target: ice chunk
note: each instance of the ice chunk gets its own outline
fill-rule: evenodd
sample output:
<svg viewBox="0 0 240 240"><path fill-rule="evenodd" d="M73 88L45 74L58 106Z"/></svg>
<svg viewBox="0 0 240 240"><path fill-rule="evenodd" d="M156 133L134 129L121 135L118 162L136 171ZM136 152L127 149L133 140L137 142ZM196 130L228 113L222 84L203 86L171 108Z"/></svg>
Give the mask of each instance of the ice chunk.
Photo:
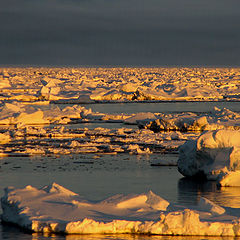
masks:
<svg viewBox="0 0 240 240"><path fill-rule="evenodd" d="M0 144L4 144L10 142L11 141L11 137L8 132L6 133L0 133Z"/></svg>
<svg viewBox="0 0 240 240"><path fill-rule="evenodd" d="M0 76L0 89L5 88L10 88L11 86L11 85L8 79L6 79Z"/></svg>
<svg viewBox="0 0 240 240"><path fill-rule="evenodd" d="M167 210L168 205L169 207L169 202L165 200L159 196L155 194L151 191L149 191L147 195L147 199L146 203L154 209L159 210L165 210L163 211Z"/></svg>
<svg viewBox="0 0 240 240"><path fill-rule="evenodd" d="M219 176L217 180L218 180L218 184L221 186L226 187L239 187L240 185L240 171L238 170L236 171L230 171L222 172Z"/></svg>
<svg viewBox="0 0 240 240"><path fill-rule="evenodd" d="M149 112L139 112L141 113L136 113L136 114L126 119L125 119L124 123L127 124L137 124L139 122L145 122L143 123L149 122L155 119L156 119L156 117L153 113Z"/></svg>
<svg viewBox="0 0 240 240"><path fill-rule="evenodd" d="M185 176L192 177L196 176L201 175L209 179L215 180L219 177L222 172L240 170L240 130L217 130L215 131L209 131L204 133L196 140L192 141L188 141L180 147L180 153L178 161L178 168L181 173Z"/></svg>
<svg viewBox="0 0 240 240"><path fill-rule="evenodd" d="M201 197L199 202L199 206L201 210L208 212L210 212L214 215L221 215L225 213L225 209L212 202L208 199L203 197Z"/></svg>
<svg viewBox="0 0 240 240"><path fill-rule="evenodd" d="M77 194L67 189L56 183L51 183L53 184L43 187L42 190L43 190L47 193L53 193L62 194L68 196L76 196Z"/></svg>
<svg viewBox="0 0 240 240"><path fill-rule="evenodd" d="M87 94L83 94L81 95L77 98L69 98L63 99L59 98L61 99L51 101L52 103L63 104L77 104L82 103L87 104L94 103L94 101L89 97L91 96Z"/></svg>
<svg viewBox="0 0 240 240"><path fill-rule="evenodd" d="M50 122L44 119L44 113L40 110L37 111L29 114L25 112L21 113L20 114L16 119L16 123L31 124L47 124Z"/></svg>
<svg viewBox="0 0 240 240"><path fill-rule="evenodd" d="M119 87L119 89L125 92L135 92L137 88L137 85L135 84L129 83L125 83L127 84L121 84Z"/></svg>
<svg viewBox="0 0 240 240"><path fill-rule="evenodd" d="M62 82L58 79L52 78L50 78L46 76L47 77L44 77L41 81L44 86L49 87L54 87L61 83Z"/></svg>
<svg viewBox="0 0 240 240"><path fill-rule="evenodd" d="M135 144L130 144L127 149L128 150L130 154L150 154L151 152L149 148L146 148L143 150L140 149L139 145Z"/></svg>

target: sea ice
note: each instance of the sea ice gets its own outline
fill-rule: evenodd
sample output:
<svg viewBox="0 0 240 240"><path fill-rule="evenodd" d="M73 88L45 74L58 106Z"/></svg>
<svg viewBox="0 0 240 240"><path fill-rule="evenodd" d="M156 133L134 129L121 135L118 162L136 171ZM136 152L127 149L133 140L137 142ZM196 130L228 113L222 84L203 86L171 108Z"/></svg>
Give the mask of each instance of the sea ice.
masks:
<svg viewBox="0 0 240 240"><path fill-rule="evenodd" d="M127 147L127 151L128 150L130 154L150 154L151 152L149 148L146 148L142 150L140 148L137 144L131 144Z"/></svg>
<svg viewBox="0 0 240 240"><path fill-rule="evenodd" d="M4 144L10 142L11 140L11 138L8 132L6 133L0 133L0 144Z"/></svg>
<svg viewBox="0 0 240 240"><path fill-rule="evenodd" d="M200 211L196 209L189 209L179 210L177 206L168 207L170 203L159 196L150 191L143 194L116 195L102 201L92 202L85 199L81 196L55 183L38 189L29 185L22 189L16 189L12 187L5 188L5 194L1 199L1 203L3 211L2 220L8 223L13 223L30 231L48 233L85 234L97 233L106 234L126 233L135 234L186 235L227 236L240 236L240 223L237 217L225 214L225 209L213 203L205 198L201 199L199 205Z"/></svg>
<svg viewBox="0 0 240 240"><path fill-rule="evenodd" d="M186 140L194 140L200 135L202 130L211 129L239 129L240 125L240 117L238 113L225 109L214 109L211 114L207 115L188 112L186 113L173 113L169 114L144 112L133 114L105 114L93 111L79 105L67 105L59 106L54 104L46 105L32 104L14 101L16 102L4 103L0 109L0 125L4 126L4 133L9 136L8 141L12 142L10 152L17 153L18 149L23 154L25 148L28 155L32 145L38 144L42 149L39 153L44 151L49 153L49 149L54 149L54 153L83 153L88 148L87 152L108 152L115 153L122 152L139 154L171 151L177 151L177 149ZM86 129L75 127L82 123L97 123L95 122L104 123L133 124L138 124L139 129L108 129L104 128ZM67 144L67 138L70 142L75 140L78 141L80 137L80 141L77 148ZM66 124L74 126L73 128L67 128L62 131L60 126ZM4 153L4 145L0 145L0 151ZM139 147L134 149L129 148L130 145ZM22 144L18 141L22 138ZM35 155L39 151L33 151ZM59 125L59 127L52 127L55 125ZM56 137L59 144L56 144ZM105 147L107 142L109 147ZM9 125L13 125L10 129ZM35 128L31 127L35 124ZM41 142L38 141L41 137Z"/></svg>
<svg viewBox="0 0 240 240"><path fill-rule="evenodd" d="M1 116L0 117L0 125L7 125L22 124L31 125L48 124L53 123L57 124L58 122L63 123L63 119L67 123L71 121L70 118L83 119L81 118L90 119L101 119L105 114L95 113L90 109L87 109L78 105L68 106L62 109L55 105L48 106L50 108L41 108L37 105L28 105L17 102L13 102L11 103L5 103L0 109Z"/></svg>
<svg viewBox="0 0 240 240"><path fill-rule="evenodd" d="M212 202L206 198L202 197L201 197L199 202L199 206L202 211L210 212L214 215L221 215L225 213L225 209Z"/></svg>
<svg viewBox="0 0 240 240"><path fill-rule="evenodd" d="M0 91L1 93L0 100L13 100L28 101L32 102L40 100L47 100L71 102L83 101L77 97L85 93L91 101L144 101L155 100L174 101L172 100L197 101L222 100L222 99L239 101L239 82L240 77L238 68L229 69L225 68L208 69L202 68L2 68L0 71Z"/></svg>
<svg viewBox="0 0 240 240"><path fill-rule="evenodd" d="M139 112L141 113L134 114L134 115L130 117L125 119L124 122L126 124L139 124L141 123L142 125L147 123L151 121L156 119L156 117L153 113L147 112Z"/></svg>
<svg viewBox="0 0 240 240"><path fill-rule="evenodd" d="M218 184L223 187L240 187L240 171L238 170L234 171L226 171L220 174L218 178Z"/></svg>
<svg viewBox="0 0 240 240"><path fill-rule="evenodd" d="M240 114L233 112L228 109L214 109L210 114L201 116L192 113L178 114L162 114L156 119L152 121L145 122L145 124L142 122L138 123L139 127L149 129L155 132L166 131L178 131L182 132L191 131L202 131L222 129L240 129Z"/></svg>
<svg viewBox="0 0 240 240"><path fill-rule="evenodd" d="M237 171L236 173L231 173L232 172L240 169L240 130L217 130L213 131L204 132L197 140L188 141L180 147L180 153L178 161L178 169L184 176L191 177L203 176L210 180L220 180L221 185L226 185L231 186L231 180L234 181L234 185L236 185L236 177L238 176ZM227 176L229 173L232 175Z"/></svg>

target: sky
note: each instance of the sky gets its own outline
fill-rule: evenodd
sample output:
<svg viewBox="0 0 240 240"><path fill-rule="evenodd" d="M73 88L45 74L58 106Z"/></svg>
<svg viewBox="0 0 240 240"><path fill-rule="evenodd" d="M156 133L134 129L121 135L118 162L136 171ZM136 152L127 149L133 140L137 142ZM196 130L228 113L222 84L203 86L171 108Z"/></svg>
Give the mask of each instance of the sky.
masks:
<svg viewBox="0 0 240 240"><path fill-rule="evenodd" d="M234 0L0 0L0 66L73 66L77 67L86 66L130 66L134 67L147 66L165 66L169 67L180 66L193 67L197 66L216 67L240 67L240 0Z"/></svg>

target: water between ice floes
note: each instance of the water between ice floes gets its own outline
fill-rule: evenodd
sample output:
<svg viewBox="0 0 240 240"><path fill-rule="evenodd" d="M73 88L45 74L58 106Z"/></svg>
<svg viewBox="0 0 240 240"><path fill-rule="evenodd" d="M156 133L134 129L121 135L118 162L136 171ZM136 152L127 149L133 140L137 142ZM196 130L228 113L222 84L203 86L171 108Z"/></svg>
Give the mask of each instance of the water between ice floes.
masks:
<svg viewBox="0 0 240 240"><path fill-rule="evenodd" d="M171 154L161 155L157 154L147 155L132 155L120 154L116 155L92 154L83 154L79 155L53 156L20 157L0 158L0 191L2 196L4 187L8 186L21 187L30 184L36 187L40 187L55 182L91 200L101 200L115 194L141 193L151 190L169 201L181 205L193 205L197 204L199 197L204 196L221 205L240 208L240 188L217 188L215 182L193 182L182 177L178 172L176 166L151 166L151 162L153 162L160 158L173 160L178 158L178 154ZM93 111L97 111L105 113L113 113L160 112L181 112L185 111L200 112L209 112L215 105L219 108L225 107L234 111L240 111L239 103L231 102L213 102L209 103L200 102L196 103L158 103L104 104L86 105L86 107L91 107ZM146 239L150 240L179 239L193 240L208 239L205 237L173 237L120 235L114 236L103 235L71 236L49 236L33 234L34 235L24 233L13 227L0 225L0 239L8 240L19 239L45 239L70 239L81 239L85 240L108 239L138 240Z"/></svg>
<svg viewBox="0 0 240 240"><path fill-rule="evenodd" d="M146 112L159 113L159 112L163 113L172 112L172 113L177 112L210 112L216 107L221 109L226 108L236 112L240 112L240 102L159 102L141 103L137 103L132 102L128 103L116 103L100 104L102 103L96 104L88 104L82 105L87 108L91 108L94 112L98 111L98 112L111 114L116 113L116 114L121 113L125 113L130 114L138 112Z"/></svg>

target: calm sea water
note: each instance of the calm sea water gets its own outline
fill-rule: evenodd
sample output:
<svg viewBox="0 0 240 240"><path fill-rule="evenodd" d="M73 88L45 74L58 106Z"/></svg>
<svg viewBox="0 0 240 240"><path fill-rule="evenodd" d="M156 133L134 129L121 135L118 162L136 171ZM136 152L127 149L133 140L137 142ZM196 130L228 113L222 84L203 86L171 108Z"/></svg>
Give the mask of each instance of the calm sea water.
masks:
<svg viewBox="0 0 240 240"><path fill-rule="evenodd" d="M172 203L184 205L196 205L200 197L203 196L223 206L240 208L240 188L217 188L215 182L194 182L185 178L177 172L177 167L171 166L151 167L151 162L161 158L166 159L177 159L179 155L175 154L162 155L156 154L145 156L139 156L122 154L114 155L80 154L82 155L52 156L41 156L29 158L25 157L11 158L0 158L0 192L2 197L4 187L8 186L23 187L30 184L36 187L40 187L55 182L81 195L90 200L101 200L115 194L141 193L151 190ZM203 112L209 112L209 103L167 103L161 103L135 104L98 104L90 106L94 111L113 113L120 112L126 112L130 113L144 111L161 112L156 109L167 109L172 112L197 110ZM151 240L160 239L191 239L195 240L206 239L205 237L177 237L143 236L119 235L96 235L76 236L42 235L25 233L14 227L6 226L0 224L0 239L7 239L11 240L16 239L79 239L130 239L147 239ZM235 111L240 111L240 103L214 103L214 106L221 107L221 106L229 108ZM227 239L225 238L207 238L210 239ZM226 238L229 240L237 238ZM78 163L82 161L86 163Z"/></svg>
<svg viewBox="0 0 240 240"><path fill-rule="evenodd" d="M130 103L124 103L92 104L87 104L83 105L87 108L91 108L94 111L105 113L127 113L129 114L139 112L151 112L155 113L162 112L160 113L175 112L209 112L213 111L214 107L217 107L221 109L226 108L230 109L230 110L240 112L240 102L166 102L144 103L136 103L132 102Z"/></svg>

